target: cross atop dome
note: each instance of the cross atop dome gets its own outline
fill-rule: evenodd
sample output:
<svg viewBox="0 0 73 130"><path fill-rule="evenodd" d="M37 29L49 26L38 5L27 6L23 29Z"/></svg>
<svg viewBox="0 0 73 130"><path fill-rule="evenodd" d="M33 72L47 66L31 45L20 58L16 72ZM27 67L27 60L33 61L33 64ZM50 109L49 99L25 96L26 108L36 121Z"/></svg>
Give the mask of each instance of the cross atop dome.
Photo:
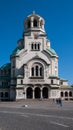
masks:
<svg viewBox="0 0 73 130"><path fill-rule="evenodd" d="M33 11L33 14L35 14L35 11Z"/></svg>

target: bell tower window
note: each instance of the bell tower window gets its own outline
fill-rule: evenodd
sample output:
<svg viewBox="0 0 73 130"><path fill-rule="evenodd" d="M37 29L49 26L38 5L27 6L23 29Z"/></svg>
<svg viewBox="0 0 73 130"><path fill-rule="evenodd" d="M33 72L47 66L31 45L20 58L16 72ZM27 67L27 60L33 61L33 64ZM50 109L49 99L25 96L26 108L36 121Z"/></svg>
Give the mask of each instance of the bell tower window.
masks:
<svg viewBox="0 0 73 130"><path fill-rule="evenodd" d="M38 42L34 42L36 43L32 42L31 45L31 50L36 51L40 51L40 43Z"/></svg>
<svg viewBox="0 0 73 130"><path fill-rule="evenodd" d="M33 24L34 27L37 27L37 21L38 20L34 19Z"/></svg>

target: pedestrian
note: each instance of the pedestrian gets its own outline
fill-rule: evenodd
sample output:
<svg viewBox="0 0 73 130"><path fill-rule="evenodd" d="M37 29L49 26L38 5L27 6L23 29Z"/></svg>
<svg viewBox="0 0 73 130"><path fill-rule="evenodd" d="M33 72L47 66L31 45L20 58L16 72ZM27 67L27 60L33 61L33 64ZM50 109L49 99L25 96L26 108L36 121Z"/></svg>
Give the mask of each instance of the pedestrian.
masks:
<svg viewBox="0 0 73 130"><path fill-rule="evenodd" d="M60 97L59 100L59 104L62 108L62 101Z"/></svg>
<svg viewBox="0 0 73 130"><path fill-rule="evenodd" d="M59 102L59 100L57 98L56 101L57 105Z"/></svg>

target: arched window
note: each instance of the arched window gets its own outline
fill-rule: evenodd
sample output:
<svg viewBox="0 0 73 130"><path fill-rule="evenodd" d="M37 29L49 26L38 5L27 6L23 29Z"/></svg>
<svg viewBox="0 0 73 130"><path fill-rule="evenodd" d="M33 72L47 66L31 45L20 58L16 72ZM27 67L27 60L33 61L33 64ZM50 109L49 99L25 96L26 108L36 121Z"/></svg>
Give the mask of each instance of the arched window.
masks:
<svg viewBox="0 0 73 130"><path fill-rule="evenodd" d="M72 96L72 92L70 90L69 95L71 98Z"/></svg>
<svg viewBox="0 0 73 130"><path fill-rule="evenodd" d="M42 65L38 64L34 64L31 69L31 76L38 77L43 77L44 71L43 73L44 70Z"/></svg>
<svg viewBox="0 0 73 130"><path fill-rule="evenodd" d="M34 67L32 67L31 71L32 69L32 76L34 76Z"/></svg>
<svg viewBox="0 0 73 130"><path fill-rule="evenodd" d="M37 48L37 44L35 44L35 51Z"/></svg>
<svg viewBox="0 0 73 130"><path fill-rule="evenodd" d="M31 26L31 23L29 19L28 24L28 28L32 27Z"/></svg>
<svg viewBox="0 0 73 130"><path fill-rule="evenodd" d="M41 19L40 24L41 29L42 28L43 22Z"/></svg>
<svg viewBox="0 0 73 130"><path fill-rule="evenodd" d="M36 76L38 76L39 67L37 65L36 68Z"/></svg>
<svg viewBox="0 0 73 130"><path fill-rule="evenodd" d="M8 97L8 92L5 92L5 97Z"/></svg>
<svg viewBox="0 0 73 130"><path fill-rule="evenodd" d="M61 81L60 84L63 85L63 81Z"/></svg>
<svg viewBox="0 0 73 130"><path fill-rule="evenodd" d="M38 20L34 19L33 24L34 27L37 27L37 21Z"/></svg>
<svg viewBox="0 0 73 130"><path fill-rule="evenodd" d="M23 84L23 80L21 80L21 86Z"/></svg>
<svg viewBox="0 0 73 130"><path fill-rule="evenodd" d="M3 97L3 92L1 92L1 97Z"/></svg>
<svg viewBox="0 0 73 130"><path fill-rule="evenodd" d="M61 97L63 97L63 92L61 92Z"/></svg>
<svg viewBox="0 0 73 130"><path fill-rule="evenodd" d="M31 50L35 49L32 47L35 45L31 44Z"/></svg>
<svg viewBox="0 0 73 130"><path fill-rule="evenodd" d="M51 80L51 84L53 84L53 80Z"/></svg>

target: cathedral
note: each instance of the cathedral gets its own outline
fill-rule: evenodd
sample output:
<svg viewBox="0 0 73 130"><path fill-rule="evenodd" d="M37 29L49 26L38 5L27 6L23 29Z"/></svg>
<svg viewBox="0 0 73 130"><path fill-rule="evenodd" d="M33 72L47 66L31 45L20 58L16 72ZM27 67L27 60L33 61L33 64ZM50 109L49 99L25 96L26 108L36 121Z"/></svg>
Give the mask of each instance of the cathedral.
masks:
<svg viewBox="0 0 73 130"><path fill-rule="evenodd" d="M68 100L69 99L73 99L73 92L72 88L68 86L68 80L65 80L59 77L58 74L58 56L56 52L51 46L50 42L47 38L47 37L44 26L45 22L43 18L37 14L33 13L32 14L26 17L24 21L24 30L22 39L18 40L18 42L17 46L13 51L10 56L10 63L4 64L4 65L0 67L0 99L1 101L5 101L10 100L8 101L13 101L21 99L55 99L60 98Z"/></svg>

